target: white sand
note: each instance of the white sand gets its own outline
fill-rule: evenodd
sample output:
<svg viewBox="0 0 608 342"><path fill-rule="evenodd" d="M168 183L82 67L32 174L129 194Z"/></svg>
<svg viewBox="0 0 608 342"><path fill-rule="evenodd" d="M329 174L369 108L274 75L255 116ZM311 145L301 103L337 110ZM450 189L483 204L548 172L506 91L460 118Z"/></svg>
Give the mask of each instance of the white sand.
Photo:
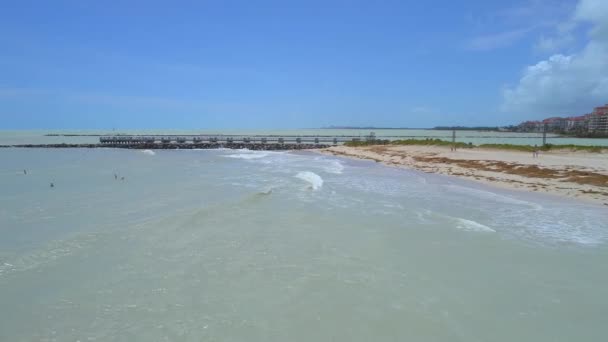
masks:
<svg viewBox="0 0 608 342"><path fill-rule="evenodd" d="M436 146L389 146L356 147L336 146L322 150L321 153L364 159L371 159L390 166L412 168L422 171L456 176L512 189L543 192L585 200L608 205L608 179L602 176L608 176L608 153L598 153L562 151L541 152L539 158L533 158L532 153L525 152L475 148L450 151L450 147ZM538 167L543 171L547 171L547 175L532 172L528 173L512 169L527 166ZM589 173L589 177L581 176L581 172ZM592 182L587 179L592 177L596 180ZM572 178L573 174L578 175L576 179Z"/></svg>

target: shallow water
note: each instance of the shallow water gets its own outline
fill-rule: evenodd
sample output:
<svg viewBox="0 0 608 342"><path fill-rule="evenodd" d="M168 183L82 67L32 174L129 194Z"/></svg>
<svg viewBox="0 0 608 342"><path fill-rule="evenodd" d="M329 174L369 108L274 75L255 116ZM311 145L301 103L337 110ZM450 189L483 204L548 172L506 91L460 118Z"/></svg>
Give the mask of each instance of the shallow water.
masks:
<svg viewBox="0 0 608 342"><path fill-rule="evenodd" d="M608 316L608 227L606 208L545 195L499 190L452 178L309 153L214 150L141 151L106 149L1 149L0 154L0 341L177 341L343 341L517 341L601 341L606 337Z"/></svg>

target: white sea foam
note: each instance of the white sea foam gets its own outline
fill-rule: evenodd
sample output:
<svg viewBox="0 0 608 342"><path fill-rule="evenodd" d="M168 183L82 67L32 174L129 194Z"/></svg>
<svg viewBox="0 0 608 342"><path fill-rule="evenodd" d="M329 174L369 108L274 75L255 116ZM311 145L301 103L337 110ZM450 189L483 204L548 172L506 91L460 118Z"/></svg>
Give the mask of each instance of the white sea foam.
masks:
<svg viewBox="0 0 608 342"><path fill-rule="evenodd" d="M450 184L444 186L463 193L465 193L473 195L478 198L482 198L492 200L498 202L510 204L527 206L532 208L536 210L541 210L543 207L535 203L517 199L507 196L488 191L467 187L457 185Z"/></svg>
<svg viewBox="0 0 608 342"><path fill-rule="evenodd" d="M256 159L260 159L271 156L278 155L282 155L286 153L282 152L260 151L242 149L235 151L239 153L224 155L224 157L230 158L250 160ZM230 150L233 151L235 150Z"/></svg>
<svg viewBox="0 0 608 342"><path fill-rule="evenodd" d="M344 169L344 166L340 161L336 160L331 160L329 165L325 167L325 171L331 173L338 174L342 174Z"/></svg>
<svg viewBox="0 0 608 342"><path fill-rule="evenodd" d="M153 150L145 149L147 150L143 150L140 152L147 155L154 156L156 154Z"/></svg>
<svg viewBox="0 0 608 342"><path fill-rule="evenodd" d="M460 229L468 231L487 232L495 232L495 230L489 227L474 221L461 218L456 218L457 222L457 228Z"/></svg>
<svg viewBox="0 0 608 342"><path fill-rule="evenodd" d="M598 226L597 222L601 222L603 218L590 213L573 210L563 209L559 215L553 214L546 212L532 217L524 216L516 216L506 217L506 221L513 227L512 229L517 232L521 238L535 240L539 240L550 243L556 242L567 243L575 243L585 245L596 245L602 243L608 239L608 235L603 227ZM569 220L565 220L566 217L573 217L578 215L576 222Z"/></svg>
<svg viewBox="0 0 608 342"><path fill-rule="evenodd" d="M271 187L269 188L268 188L262 191L260 191L256 194L261 195L268 195L272 194L273 190L273 188Z"/></svg>
<svg viewBox="0 0 608 342"><path fill-rule="evenodd" d="M295 177L296 177L305 181L309 183L312 190L317 190L321 188L323 184L323 179L318 175L313 172L307 171L303 171L298 173Z"/></svg>
<svg viewBox="0 0 608 342"><path fill-rule="evenodd" d="M268 154L266 153L248 154L250 153L242 153L240 154L235 154L227 155L226 157L230 158L241 159L251 160L252 159L258 159L263 158L268 156Z"/></svg>

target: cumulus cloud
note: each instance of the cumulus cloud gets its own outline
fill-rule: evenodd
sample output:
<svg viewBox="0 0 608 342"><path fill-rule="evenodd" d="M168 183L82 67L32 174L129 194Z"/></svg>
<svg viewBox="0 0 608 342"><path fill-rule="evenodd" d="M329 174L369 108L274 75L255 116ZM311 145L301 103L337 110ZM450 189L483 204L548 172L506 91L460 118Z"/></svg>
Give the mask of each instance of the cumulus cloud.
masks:
<svg viewBox="0 0 608 342"><path fill-rule="evenodd" d="M558 115L581 114L588 112L595 106L608 102L608 0L580 0L574 14L570 20L572 30L575 26L585 23L591 23L591 29L588 36L588 41L580 52L571 55L555 54L546 59L526 68L519 82L514 86L505 88L503 95L503 110L509 112L530 115ZM567 38L557 36L552 42ZM570 35L568 31L563 35Z"/></svg>

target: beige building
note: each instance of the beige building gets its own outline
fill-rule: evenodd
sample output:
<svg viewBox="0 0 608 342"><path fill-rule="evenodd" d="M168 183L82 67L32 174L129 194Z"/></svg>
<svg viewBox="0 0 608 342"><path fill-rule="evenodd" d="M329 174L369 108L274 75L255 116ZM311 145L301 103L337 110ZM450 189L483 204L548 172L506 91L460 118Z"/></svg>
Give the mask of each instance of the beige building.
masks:
<svg viewBox="0 0 608 342"><path fill-rule="evenodd" d="M589 132L594 133L599 133L608 134L608 103L607 105L595 108L593 112L589 117Z"/></svg>

